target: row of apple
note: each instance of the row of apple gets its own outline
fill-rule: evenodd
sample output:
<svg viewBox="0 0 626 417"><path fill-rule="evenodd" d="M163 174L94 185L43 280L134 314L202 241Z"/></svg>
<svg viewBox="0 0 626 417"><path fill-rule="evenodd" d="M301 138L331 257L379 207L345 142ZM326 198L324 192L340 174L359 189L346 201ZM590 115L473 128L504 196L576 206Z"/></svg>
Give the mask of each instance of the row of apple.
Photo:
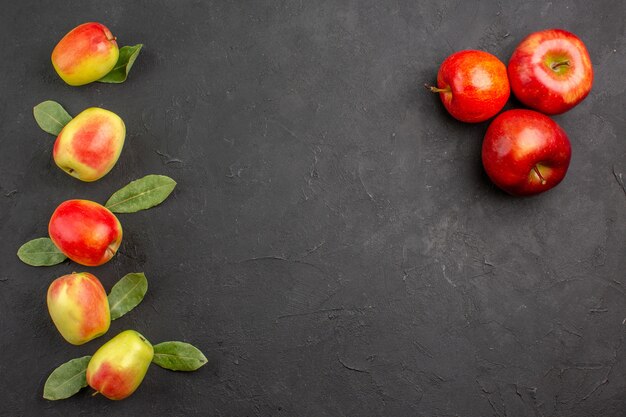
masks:
<svg viewBox="0 0 626 417"><path fill-rule="evenodd" d="M123 234L121 223L114 213L132 213L151 208L163 202L175 188L176 182L167 176L149 175L128 184L113 194L104 205L92 201L76 199L63 202L53 212L48 225L48 237L34 239L19 247L18 256L25 263L35 266L49 266L59 264L67 259L84 266L99 266L109 261L119 249ZM141 333L126 329L101 346L93 355L71 360L52 371L44 386L44 398L51 400L68 398L87 385L109 399L118 400L130 396L142 382L151 363L166 369L178 371L194 371L208 362L200 350L186 342L172 341L152 345ZM33 108L34 117L42 130L57 136L52 153L55 164L72 177L89 182L99 180L115 166L124 145L126 130L123 120L111 111L95 107L84 110L74 118L58 103L46 100ZM137 306L146 294L148 283L144 273L130 273L115 284L108 295L99 279L91 273L83 272L65 275L54 280L47 290L47 306L52 321L63 338L71 344L81 345L105 334L109 329L111 321L119 318ZM61 39L52 53L52 64L59 75L68 85L77 86L96 81L114 83L124 82L142 46L118 48L115 38L103 24L91 22L76 27Z"/></svg>
<svg viewBox="0 0 626 417"><path fill-rule="evenodd" d="M511 91L520 102L533 110L521 109L508 110L498 115L490 124L485 135L482 147L482 162L487 175L498 187L512 195L521 196L537 194L548 190L559 184L565 176L571 159L571 145L566 133L556 122L546 115L561 114L571 109L587 97L593 84L593 71L591 61L585 45L576 35L562 29L549 29L530 34L515 49L507 67L496 57L484 51L468 50L457 52L445 59L439 69L436 86L426 86L432 91L438 93L444 106L453 117L463 122L475 123L488 120L500 112L508 101Z"/></svg>

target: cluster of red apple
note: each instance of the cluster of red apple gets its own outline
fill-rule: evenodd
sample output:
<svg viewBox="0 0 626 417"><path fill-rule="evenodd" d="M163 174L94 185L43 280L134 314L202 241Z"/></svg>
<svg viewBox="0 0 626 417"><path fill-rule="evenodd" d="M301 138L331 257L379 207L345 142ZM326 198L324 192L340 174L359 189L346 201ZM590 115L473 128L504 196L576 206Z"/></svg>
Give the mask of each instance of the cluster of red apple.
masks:
<svg viewBox="0 0 626 417"><path fill-rule="evenodd" d="M453 117L464 122L474 123L488 120L500 112L508 100L511 90L519 101L533 110L517 109L505 111L493 120L487 130L482 147L482 160L484 168L489 177L498 187L512 195L521 196L537 194L548 190L560 183L565 176L571 159L571 146L567 135L559 125L547 116L566 112L582 101L590 92L593 80L592 64L587 50L581 40L572 33L559 29L549 29L530 34L516 48L507 67L496 57L484 51L468 50L457 52L446 58L439 69L436 87L427 86L431 91L439 93L444 106Z"/></svg>
<svg viewBox="0 0 626 417"><path fill-rule="evenodd" d="M49 237L33 239L20 247L17 254L23 262L35 266L51 266L69 259L83 266L99 266L109 261L119 249L123 235L121 223L113 213L130 213L150 208L163 202L173 190L177 182L165 176L149 175L131 183L114 193L105 205L86 200L69 200L60 204L51 216L48 228ZM130 396L141 383L151 363L170 370L192 371L205 364L207 359L198 349L187 343L175 341L153 345L141 334L133 330L125 330L99 348L93 355L71 360L54 370L44 385L44 398L55 400L69 397L88 385L109 399L119 400ZM111 322L125 314L141 302L147 290L147 281L144 273L131 273L122 278L107 295L99 279L90 272L67 274L54 280L48 288L47 303L49 314L62 337L71 344L80 345L107 333ZM119 116L105 109L89 108L73 118L58 103L47 101L34 107L34 117L43 130L57 136L53 149L53 159L58 166L71 176L87 182L99 180L114 167L122 151L126 132L125 124ZM61 39L52 53L52 62L56 71L67 84L77 86L96 81L123 83L142 45L119 48L111 32L102 24L91 22L76 27Z"/></svg>

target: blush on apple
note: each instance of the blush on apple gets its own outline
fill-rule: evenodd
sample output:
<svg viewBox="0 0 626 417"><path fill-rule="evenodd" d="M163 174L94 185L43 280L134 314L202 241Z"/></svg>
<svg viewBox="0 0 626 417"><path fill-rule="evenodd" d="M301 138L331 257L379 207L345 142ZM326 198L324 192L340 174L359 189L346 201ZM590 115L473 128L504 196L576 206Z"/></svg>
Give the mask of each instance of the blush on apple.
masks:
<svg viewBox="0 0 626 417"><path fill-rule="evenodd" d="M124 144L126 131L124 122L117 114L105 109L93 107L86 109L69 122L59 134L53 148L53 158L56 164L67 173L83 181L91 182L100 179L110 171L118 160Z"/></svg>
<svg viewBox="0 0 626 417"><path fill-rule="evenodd" d="M589 93L592 87L593 79L593 71L591 61L587 50L584 44L578 37L571 33L560 29L550 29L533 33L524 39L516 48L509 62L508 73L513 93L525 105L546 114L560 114L572 108L582 101Z"/></svg>
<svg viewBox="0 0 626 417"><path fill-rule="evenodd" d="M90 360L86 372L86 382L99 393L112 400L121 400L131 395L139 386L143 380L154 356L154 348L147 339L137 332L132 330L127 330L120 333L99 348Z"/></svg>
<svg viewBox="0 0 626 417"><path fill-rule="evenodd" d="M510 95L510 88L505 65L495 56L484 51L472 50L463 50L455 53L446 58L440 67L437 77L437 87L426 86L433 92L439 93L442 103L450 114L459 121L474 123L485 121L496 115L506 103Z"/></svg>
<svg viewBox="0 0 626 417"><path fill-rule="evenodd" d="M571 147L568 137L561 127L549 117L531 110L516 109L504 112L495 118L488 128L482 146L482 160L485 171L491 180L499 187L512 195L521 196L537 194L548 190L560 183L565 176L570 163L571 153Z"/></svg>
<svg viewBox="0 0 626 417"><path fill-rule="evenodd" d="M74 273L60 277L53 281L47 291L47 304L50 315L55 325L65 340L74 345L81 345L106 333L110 325L110 313L107 295L100 281L92 274L85 272L81 273Z"/></svg>

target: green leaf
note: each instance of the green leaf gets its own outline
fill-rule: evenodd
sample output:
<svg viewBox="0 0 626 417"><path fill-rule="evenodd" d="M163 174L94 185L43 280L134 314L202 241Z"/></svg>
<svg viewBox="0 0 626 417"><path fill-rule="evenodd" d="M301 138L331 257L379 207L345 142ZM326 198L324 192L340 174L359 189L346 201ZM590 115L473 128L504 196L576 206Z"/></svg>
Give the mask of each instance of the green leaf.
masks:
<svg viewBox="0 0 626 417"><path fill-rule="evenodd" d="M148 283L144 273L129 273L118 281L112 288L108 298L111 320L114 320L122 316L137 306L143 300L148 288Z"/></svg>
<svg viewBox="0 0 626 417"><path fill-rule="evenodd" d="M54 244L49 238L36 238L22 245L18 250L17 255L23 263L33 266L50 266L58 264L62 262L67 258Z"/></svg>
<svg viewBox="0 0 626 417"><path fill-rule="evenodd" d="M153 346L154 352L153 363L163 368L176 371L193 371L198 369L207 363L207 359L201 351L192 345L184 342L174 341L163 342Z"/></svg>
<svg viewBox="0 0 626 417"><path fill-rule="evenodd" d="M143 46L143 44L138 44L134 46L125 46L120 48L118 61L112 70L105 76L98 80L99 82L108 83L121 83L125 81L139 53Z"/></svg>
<svg viewBox="0 0 626 417"><path fill-rule="evenodd" d="M43 397L49 400L58 400L68 398L75 394L81 389L87 386L86 377L86 369L92 356L84 356L84 357L73 359L61 365L52 372L45 383Z"/></svg>
<svg viewBox="0 0 626 417"><path fill-rule="evenodd" d="M54 135L58 135L67 123L73 119L67 112L58 102L50 101L45 101L37 105L33 109L33 115L40 128L46 132Z"/></svg>
<svg viewBox="0 0 626 417"><path fill-rule="evenodd" d="M133 181L113 194L106 203L106 207L113 212L118 213L131 213L150 208L159 204L166 199L176 186L176 182L172 179L166 176L160 175L148 175L140 179Z"/></svg>

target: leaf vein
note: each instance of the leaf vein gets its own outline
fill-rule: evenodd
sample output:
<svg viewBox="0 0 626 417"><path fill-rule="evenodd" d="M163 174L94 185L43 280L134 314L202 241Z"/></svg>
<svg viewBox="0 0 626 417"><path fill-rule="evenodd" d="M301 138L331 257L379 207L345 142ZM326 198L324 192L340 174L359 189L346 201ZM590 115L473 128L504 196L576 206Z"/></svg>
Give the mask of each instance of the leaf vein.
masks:
<svg viewBox="0 0 626 417"><path fill-rule="evenodd" d="M204 360L199 358L193 357L184 356L175 354L159 353L154 353L154 356L170 356L176 358L182 359L189 360L204 362Z"/></svg>
<svg viewBox="0 0 626 417"><path fill-rule="evenodd" d="M133 287L132 287L126 292L122 298L121 298L109 308L112 310L114 309L121 304L121 302L125 300L131 294L134 289L138 287L141 283L141 281L137 281Z"/></svg>
<svg viewBox="0 0 626 417"><path fill-rule="evenodd" d="M107 208L111 208L119 205L126 202L130 201L139 197L146 194L167 186L169 186L172 184L165 184L145 191L113 204L107 206Z"/></svg>
<svg viewBox="0 0 626 417"><path fill-rule="evenodd" d="M34 252L24 251L23 254L33 255L38 254L63 254L59 251L45 252Z"/></svg>
<svg viewBox="0 0 626 417"><path fill-rule="evenodd" d="M55 118L49 113L45 113L45 111L43 114L48 116L51 119L56 122L62 127L66 126L62 123L62 122Z"/></svg>
<svg viewBox="0 0 626 417"><path fill-rule="evenodd" d="M60 384L59 384L53 387L56 389L58 389L68 383L75 379L76 377L80 377L84 372L84 370L81 370L70 378L67 379Z"/></svg>

